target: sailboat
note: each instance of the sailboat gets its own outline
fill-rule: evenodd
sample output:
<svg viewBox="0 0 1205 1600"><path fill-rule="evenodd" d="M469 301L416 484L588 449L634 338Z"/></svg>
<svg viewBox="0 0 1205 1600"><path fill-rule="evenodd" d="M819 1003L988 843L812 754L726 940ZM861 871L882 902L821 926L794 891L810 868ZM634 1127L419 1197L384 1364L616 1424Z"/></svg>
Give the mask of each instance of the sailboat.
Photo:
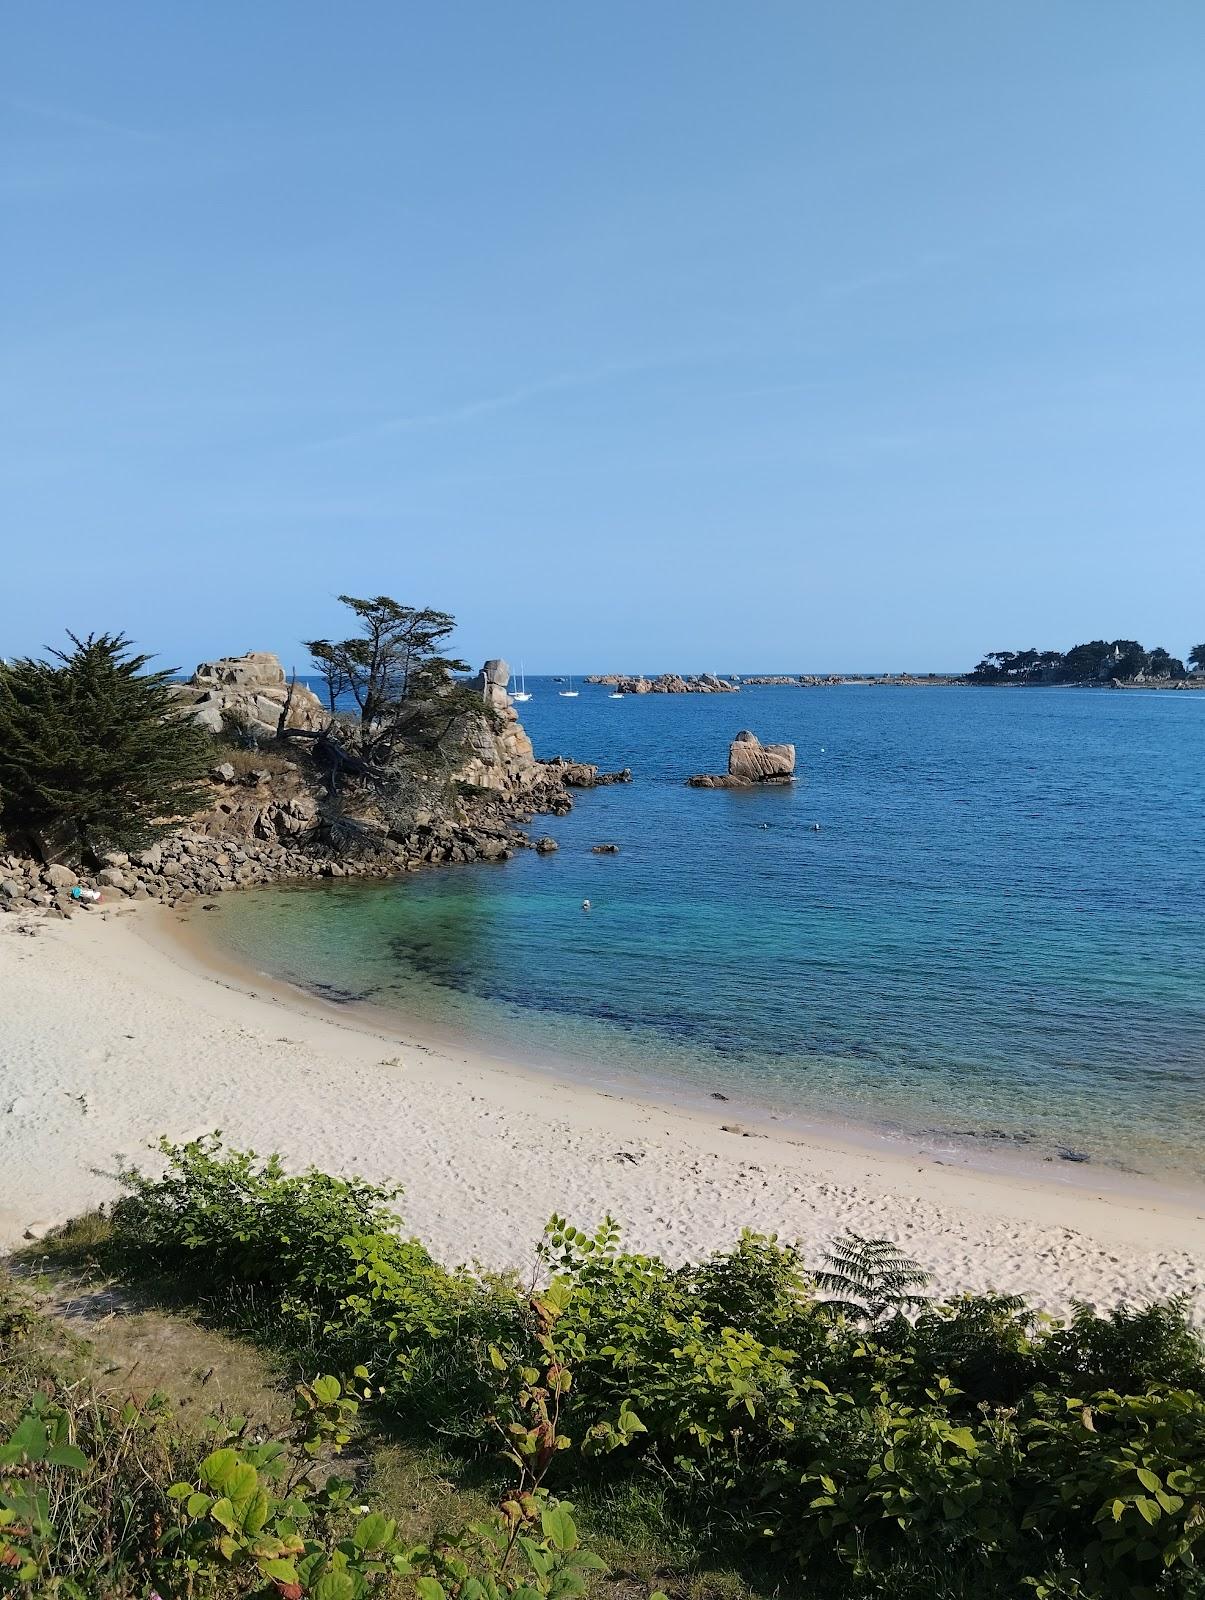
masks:
<svg viewBox="0 0 1205 1600"><path fill-rule="evenodd" d="M568 689L558 691L559 697L566 698L574 698L578 697L578 691L572 687L573 683L572 675L570 675L568 681L570 686Z"/></svg>
<svg viewBox="0 0 1205 1600"><path fill-rule="evenodd" d="M530 693L526 691L525 682L525 671L520 671L519 678L519 687L517 687L510 693L510 699L515 702L528 702L532 697Z"/></svg>

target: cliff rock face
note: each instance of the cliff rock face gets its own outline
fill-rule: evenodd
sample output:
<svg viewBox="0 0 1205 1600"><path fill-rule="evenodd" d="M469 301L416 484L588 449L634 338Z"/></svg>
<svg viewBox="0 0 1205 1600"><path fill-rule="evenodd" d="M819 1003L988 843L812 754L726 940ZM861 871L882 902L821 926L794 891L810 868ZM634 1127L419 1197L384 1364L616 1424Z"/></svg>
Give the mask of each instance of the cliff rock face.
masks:
<svg viewBox="0 0 1205 1600"><path fill-rule="evenodd" d="M755 734L747 729L738 733L729 750L728 772L731 777L746 778L755 782L789 779L794 773L796 754L794 745L781 743L763 746Z"/></svg>
<svg viewBox="0 0 1205 1600"><path fill-rule="evenodd" d="M461 780L517 799L546 781L542 765L536 761L531 742L521 724L507 692L511 669L503 659L492 659L487 661L468 687L480 694L488 713L464 719L458 731L468 751L468 759L458 775Z"/></svg>
<svg viewBox="0 0 1205 1600"><path fill-rule="evenodd" d="M313 731L327 722L326 709L310 689L299 683L294 686L291 702L286 674L277 656L264 652L249 652L241 656L224 658L199 664L188 684L175 690L190 715L210 732L219 733L228 725L244 728L259 739L275 736L283 709L289 704L286 726Z"/></svg>

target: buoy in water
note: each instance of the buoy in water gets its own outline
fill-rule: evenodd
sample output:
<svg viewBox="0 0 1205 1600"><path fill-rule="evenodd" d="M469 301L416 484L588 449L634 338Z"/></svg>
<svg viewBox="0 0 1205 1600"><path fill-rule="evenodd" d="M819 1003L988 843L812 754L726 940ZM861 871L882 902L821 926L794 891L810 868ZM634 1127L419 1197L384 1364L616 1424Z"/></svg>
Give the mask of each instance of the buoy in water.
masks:
<svg viewBox="0 0 1205 1600"><path fill-rule="evenodd" d="M582 901L582 911L588 911L591 909L591 900L587 898Z"/></svg>

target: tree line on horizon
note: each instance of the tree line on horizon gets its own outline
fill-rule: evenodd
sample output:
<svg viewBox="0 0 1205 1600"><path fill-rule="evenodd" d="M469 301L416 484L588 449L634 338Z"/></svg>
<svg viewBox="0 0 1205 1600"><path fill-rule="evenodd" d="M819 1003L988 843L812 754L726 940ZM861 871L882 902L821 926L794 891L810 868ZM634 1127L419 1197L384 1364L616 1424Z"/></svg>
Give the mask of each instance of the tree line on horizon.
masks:
<svg viewBox="0 0 1205 1600"><path fill-rule="evenodd" d="M1076 645L1066 652L1032 649L988 652L968 676L971 682L982 683L1090 684L1111 682L1172 681L1185 679L1193 671L1205 671L1205 643L1194 646L1188 654L1188 666L1161 646L1148 650L1136 640L1120 639L1109 641L1098 639Z"/></svg>

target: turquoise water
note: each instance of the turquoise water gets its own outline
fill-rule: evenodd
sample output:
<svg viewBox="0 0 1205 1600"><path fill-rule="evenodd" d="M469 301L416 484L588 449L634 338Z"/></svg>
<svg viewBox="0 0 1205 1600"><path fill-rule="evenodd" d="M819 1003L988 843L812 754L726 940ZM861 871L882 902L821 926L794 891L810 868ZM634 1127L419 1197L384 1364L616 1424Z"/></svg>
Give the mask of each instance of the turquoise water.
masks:
<svg viewBox="0 0 1205 1600"><path fill-rule="evenodd" d="M209 933L261 969L341 999L361 999L467 1032L504 1055L526 1051L569 1059L586 1078L637 1077L664 1092L723 1093L736 1102L908 1132L956 1149L1007 1149L1179 1177L1205 1177L1205 693L871 688L747 688L738 696L611 698L599 687L564 701L544 679L522 712L537 749L634 769L633 785L582 793L571 816L535 823L560 841L558 854L411 875L396 883L267 889L227 896L205 920ZM756 792L690 791L681 780L696 770L723 770L729 738L741 727L798 746L799 782ZM590 854L601 840L620 844L618 857Z"/></svg>

